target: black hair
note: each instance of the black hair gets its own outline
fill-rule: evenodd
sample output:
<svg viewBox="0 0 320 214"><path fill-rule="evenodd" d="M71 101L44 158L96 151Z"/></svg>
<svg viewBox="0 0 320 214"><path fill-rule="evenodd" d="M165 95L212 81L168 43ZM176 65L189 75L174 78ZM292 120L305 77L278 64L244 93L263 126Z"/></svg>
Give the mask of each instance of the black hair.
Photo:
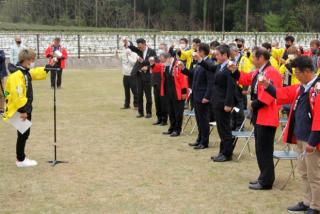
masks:
<svg viewBox="0 0 320 214"><path fill-rule="evenodd" d="M262 44L262 47L266 48L267 50L271 50L272 49L272 45L270 43L266 42Z"/></svg>
<svg viewBox="0 0 320 214"><path fill-rule="evenodd" d="M261 56L264 57L265 60L269 61L271 56L270 52L266 49L264 48L258 48L255 52L255 56L256 58L260 58Z"/></svg>
<svg viewBox="0 0 320 214"><path fill-rule="evenodd" d="M201 42L202 41L198 38L194 38L192 41L193 43L200 44Z"/></svg>
<svg viewBox="0 0 320 214"><path fill-rule="evenodd" d="M213 48L215 48L219 46L221 44L219 42L215 40L216 41L212 41L210 44L210 47Z"/></svg>
<svg viewBox="0 0 320 214"><path fill-rule="evenodd" d="M310 71L315 71L315 69L313 65L312 59L310 57L306 56L302 56L295 58L291 63L292 67L294 68L298 68L301 72L305 72L308 69L312 70Z"/></svg>
<svg viewBox="0 0 320 214"><path fill-rule="evenodd" d="M219 54L223 54L221 55L226 54L227 54L228 59L230 56L230 49L228 45L224 44L223 44L219 46L215 49L221 53Z"/></svg>
<svg viewBox="0 0 320 214"><path fill-rule="evenodd" d="M187 45L188 43L188 39L186 38L181 38L180 41L184 41Z"/></svg>
<svg viewBox="0 0 320 214"><path fill-rule="evenodd" d="M295 39L293 36L289 35L288 34L285 38L285 41L291 41L292 43L296 40Z"/></svg>
<svg viewBox="0 0 320 214"><path fill-rule="evenodd" d="M204 52L206 56L209 55L210 51L210 48L208 44L204 43L200 43L199 48L199 52L202 51Z"/></svg>
<svg viewBox="0 0 320 214"><path fill-rule="evenodd" d="M146 40L142 38L138 38L136 41L137 44L146 44Z"/></svg>
<svg viewBox="0 0 320 214"><path fill-rule="evenodd" d="M166 59L171 58L172 57L170 53L162 53L161 56L162 56Z"/></svg>

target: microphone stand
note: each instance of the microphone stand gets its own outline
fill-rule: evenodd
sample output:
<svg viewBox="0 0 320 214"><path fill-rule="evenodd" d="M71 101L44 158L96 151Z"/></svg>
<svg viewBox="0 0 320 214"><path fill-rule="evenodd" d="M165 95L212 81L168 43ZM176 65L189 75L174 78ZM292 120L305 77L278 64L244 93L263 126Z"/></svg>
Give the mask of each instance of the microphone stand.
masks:
<svg viewBox="0 0 320 214"><path fill-rule="evenodd" d="M53 167L57 165L58 164L67 163L69 163L65 161L61 161L57 160L57 118L56 114L57 110L56 105L56 98L57 80L57 72L60 71L60 68L55 68L49 67L51 68L46 68L47 71L54 72L55 77L54 92L53 100L54 102L54 159L50 161L48 161L52 166Z"/></svg>

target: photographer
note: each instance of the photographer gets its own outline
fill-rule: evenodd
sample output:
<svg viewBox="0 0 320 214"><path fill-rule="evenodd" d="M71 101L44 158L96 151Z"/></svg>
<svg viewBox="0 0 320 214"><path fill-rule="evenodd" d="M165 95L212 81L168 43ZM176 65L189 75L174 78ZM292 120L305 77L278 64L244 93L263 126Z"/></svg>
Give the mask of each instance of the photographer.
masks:
<svg viewBox="0 0 320 214"><path fill-rule="evenodd" d="M51 74L51 88L54 88L56 84L58 89L61 89L62 79L62 74L64 67L65 69L66 61L67 57L68 59L68 54L65 48L61 46L60 41L61 43L61 39L58 37L54 39L53 44L48 47L45 52L45 57L49 59L49 64L53 64L54 69L55 68L60 68L59 71L52 71Z"/></svg>
<svg viewBox="0 0 320 214"><path fill-rule="evenodd" d="M288 86L298 84L300 83L296 76L295 72L295 68L292 67L291 62L296 58L301 55L299 50L295 46L291 46L293 47L288 48L287 52L288 54L288 59L287 59L285 64L281 65L281 66L279 69L279 71L282 77L283 83L284 86Z"/></svg>
<svg viewBox="0 0 320 214"><path fill-rule="evenodd" d="M8 78L6 82L5 90L6 98L6 107L5 112L3 116L5 121L7 121L11 118L18 113L23 121L27 120L31 121L32 115L33 89L32 84L32 80L42 80L46 79L47 73L44 67L35 68L31 69L31 64L33 64L36 56L35 52L31 49L22 49L19 54L19 61L15 67L15 70L12 70L12 74ZM18 134L16 146L16 151L17 159L16 163L17 167L27 167L36 166L37 162L33 160L26 158L25 151L25 145L30 133L30 128L22 135L18 130Z"/></svg>

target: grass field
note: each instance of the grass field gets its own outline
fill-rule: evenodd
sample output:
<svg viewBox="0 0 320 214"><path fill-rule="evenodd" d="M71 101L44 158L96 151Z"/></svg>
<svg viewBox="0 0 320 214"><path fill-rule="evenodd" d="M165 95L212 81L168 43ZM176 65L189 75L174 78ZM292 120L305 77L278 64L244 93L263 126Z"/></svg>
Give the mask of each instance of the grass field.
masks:
<svg viewBox="0 0 320 214"><path fill-rule="evenodd" d="M289 162L281 162L277 171L277 178L274 190L270 191L256 192L248 190L248 181L255 179L258 173L256 161L247 154L238 162L233 162L218 164L210 161L210 156L218 152L217 146L204 151L194 151L186 144L195 140L195 136L184 136L174 139L160 135L166 128L151 126L153 120L136 119L134 110L119 110L123 103L122 77L118 70L97 70L79 71L69 70L64 73L64 89L58 92L58 158L70 162L53 168L45 162L53 158L53 128L52 91L49 87L49 81L34 82L35 100L31 136L27 144L27 155L40 163L36 168L18 169L15 165L15 148L16 132L8 125L0 122L0 213L58 213L94 214L107 213L242 213L272 214L286 213L286 207L300 199L299 178L293 179L284 191L278 190L289 172ZM237 155L244 142L240 142L236 149ZM210 142L218 141L216 131Z"/></svg>

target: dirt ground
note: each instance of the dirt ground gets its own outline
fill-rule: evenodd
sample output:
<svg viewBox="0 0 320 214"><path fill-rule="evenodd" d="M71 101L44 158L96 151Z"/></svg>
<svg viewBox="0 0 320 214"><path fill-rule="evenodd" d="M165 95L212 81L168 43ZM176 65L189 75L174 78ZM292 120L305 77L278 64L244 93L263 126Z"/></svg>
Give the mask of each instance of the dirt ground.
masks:
<svg viewBox="0 0 320 214"><path fill-rule="evenodd" d="M0 213L64 213L89 214L112 213L233 213L271 214L286 213L286 207L301 200L300 178L292 179L286 189L281 192L280 188L289 172L290 162L281 162L276 170L277 178L274 189L270 191L255 192L248 189L248 181L255 179L258 174L257 161L246 153L239 162L217 163L210 162L210 157L218 151L218 144L203 151L195 151L186 144L195 141L195 134L172 139L161 134L167 128L151 126L154 119L135 119L135 110L119 110L123 103L122 75L119 70L101 70L69 70L64 73L63 89L58 92L58 159L69 161L69 163L52 167L45 162L53 158L53 112L52 91L49 86L49 81L34 82L35 97L31 137L27 144L27 153L29 157L38 160L39 164L36 168L18 169L15 165L15 147L16 133L12 127L2 122L0 124ZM209 142L217 142L218 138L215 130ZM244 142L239 142L234 153L238 154ZM278 150L283 146L277 145Z"/></svg>

